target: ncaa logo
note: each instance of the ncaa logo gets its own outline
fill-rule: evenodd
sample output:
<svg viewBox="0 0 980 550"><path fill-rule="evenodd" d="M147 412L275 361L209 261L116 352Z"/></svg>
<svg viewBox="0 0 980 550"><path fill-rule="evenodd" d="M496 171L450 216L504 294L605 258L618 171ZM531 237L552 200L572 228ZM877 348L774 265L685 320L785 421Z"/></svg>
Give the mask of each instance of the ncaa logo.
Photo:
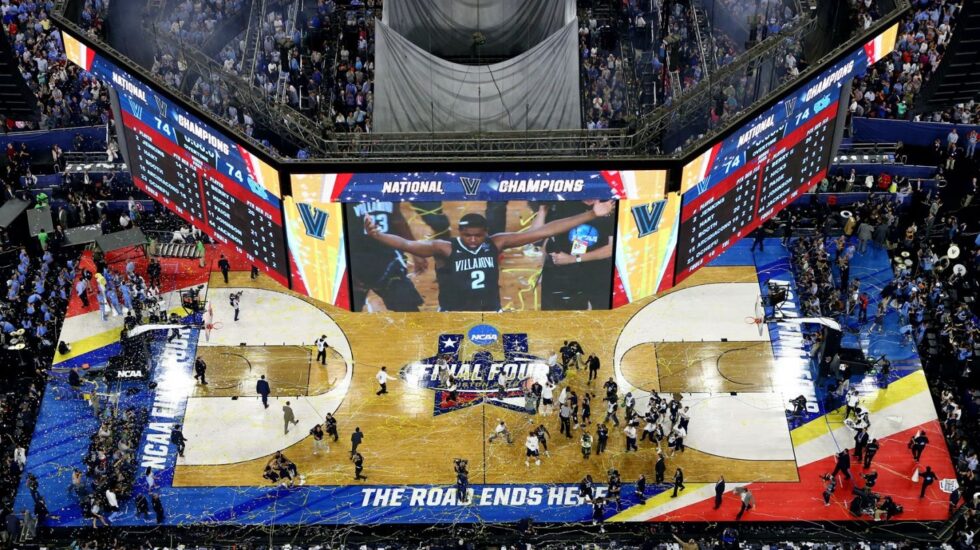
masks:
<svg viewBox="0 0 980 550"><path fill-rule="evenodd" d="M473 343L479 346L488 346L496 343L499 339L499 332L492 326L484 324L474 326L470 329L467 335L469 340Z"/></svg>

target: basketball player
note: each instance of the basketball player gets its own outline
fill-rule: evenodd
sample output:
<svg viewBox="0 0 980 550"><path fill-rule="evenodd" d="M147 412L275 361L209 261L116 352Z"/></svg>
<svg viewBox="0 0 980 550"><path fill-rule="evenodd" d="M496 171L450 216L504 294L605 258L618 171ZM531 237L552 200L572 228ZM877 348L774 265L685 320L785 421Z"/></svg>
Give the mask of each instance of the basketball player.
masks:
<svg viewBox="0 0 980 550"><path fill-rule="evenodd" d="M530 432L526 439L526 458L525 462L527 468L530 464L530 458L534 457L536 465L540 466L539 449L539 441L536 429Z"/></svg>
<svg viewBox="0 0 980 550"><path fill-rule="evenodd" d="M400 203L387 201L372 201L345 205L350 225L349 236L353 283L353 305L355 311L362 311L366 302L368 291L372 291L379 296L389 311L417 311L423 300L408 275L407 260L403 253L383 245L368 236L367 220L371 220L376 232L392 235L410 242L415 242L409 226L401 212ZM427 269L427 259L415 256L412 262L415 272L419 273ZM366 227L364 231L359 230L360 226Z"/></svg>
<svg viewBox="0 0 980 550"><path fill-rule="evenodd" d="M440 289L440 311L497 311L501 310L499 282L499 256L504 249L523 246L559 234L568 232L578 226L611 214L615 206L612 201L596 201L591 209L570 217L553 221L535 229L518 233L498 233L489 235L487 219L480 214L470 213L463 216L458 225L459 236L452 240L415 241L383 231L383 227L368 214L364 219L365 233L386 246L421 257L435 257L446 271L440 279L440 286L449 285L448 293Z"/></svg>
<svg viewBox="0 0 980 550"><path fill-rule="evenodd" d="M612 258L615 223L612 217L602 217L579 225L566 232L555 234L544 243L545 254L541 277L541 310L565 310L610 309L609 277L612 272ZM590 210L597 200L580 201L564 201L541 203L531 229Z"/></svg>

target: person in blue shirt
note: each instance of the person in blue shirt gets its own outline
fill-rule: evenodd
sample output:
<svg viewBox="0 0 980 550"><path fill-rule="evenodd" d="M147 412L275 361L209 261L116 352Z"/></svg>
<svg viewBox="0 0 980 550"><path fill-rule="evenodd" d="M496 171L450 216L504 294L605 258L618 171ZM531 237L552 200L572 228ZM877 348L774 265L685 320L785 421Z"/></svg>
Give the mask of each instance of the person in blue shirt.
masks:
<svg viewBox="0 0 980 550"><path fill-rule="evenodd" d="M112 289L107 289L107 295L113 311L113 316L117 316L122 314L122 311L118 296L114 288Z"/></svg>
<svg viewBox="0 0 980 550"><path fill-rule="evenodd" d="M101 313L102 320L105 321L109 318L106 311L107 300L104 292L100 287L97 293L97 300L99 305L99 309Z"/></svg>
<svg viewBox="0 0 980 550"><path fill-rule="evenodd" d="M129 284L125 283L120 286L120 290L122 297L124 310L124 314L126 314L133 310L132 305L132 297L130 288Z"/></svg>

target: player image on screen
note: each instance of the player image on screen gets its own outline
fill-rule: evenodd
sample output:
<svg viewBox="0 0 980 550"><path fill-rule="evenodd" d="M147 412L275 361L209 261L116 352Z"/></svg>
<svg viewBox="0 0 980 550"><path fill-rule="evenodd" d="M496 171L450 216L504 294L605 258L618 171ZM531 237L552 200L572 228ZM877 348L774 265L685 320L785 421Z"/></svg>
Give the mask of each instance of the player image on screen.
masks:
<svg viewBox="0 0 980 550"><path fill-rule="evenodd" d="M349 235L351 262L359 268L352 273L353 283L353 307L355 311L362 311L366 302L368 291L372 291L379 296L389 311L417 312L423 300L409 276L407 259L401 251L384 245L378 239L369 237L366 231L351 231ZM400 203L385 201L346 204L349 219L356 219L358 227L367 227L367 220L371 220L374 231L395 236L403 240L414 242L414 237L400 209ZM415 256L412 261L413 270L420 272L427 268L427 259Z"/></svg>
<svg viewBox="0 0 980 550"><path fill-rule="evenodd" d="M545 254L541 278L541 310L564 310L609 309L613 246L615 227L614 217L601 217L573 228L567 232L554 235L547 239L544 246ZM570 201L540 203L532 229L556 220L570 217L591 209L596 201L588 200L580 202Z"/></svg>
<svg viewBox="0 0 980 550"><path fill-rule="evenodd" d="M458 236L448 240L414 241L382 230L381 224L370 216L364 219L364 231L383 245L421 257L435 257L438 264L437 269L443 270L438 280L440 285L448 285L450 292L439 291L439 309L443 311L497 311L501 309L500 288L500 253L505 249L522 246L568 232L579 226L610 215L616 206L612 201L597 201L587 210L566 218L552 221L526 231L489 234L487 219L481 214L469 213L461 217L458 224Z"/></svg>

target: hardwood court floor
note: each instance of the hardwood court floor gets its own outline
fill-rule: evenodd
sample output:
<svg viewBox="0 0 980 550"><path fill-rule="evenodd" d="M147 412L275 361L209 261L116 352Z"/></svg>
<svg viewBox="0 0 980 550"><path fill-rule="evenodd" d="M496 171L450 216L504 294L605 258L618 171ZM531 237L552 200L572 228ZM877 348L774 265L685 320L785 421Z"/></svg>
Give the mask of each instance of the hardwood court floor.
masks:
<svg viewBox="0 0 980 550"><path fill-rule="evenodd" d="M442 334L464 334L473 324L490 323L504 333L528 333L530 353L546 359L570 337L579 341L587 353L596 353L603 362L598 381L589 385L585 370L570 369L565 383L581 397L587 392L601 396L603 382L613 375L613 350L621 328L647 301L611 311L581 312L464 313L370 314L345 312L321 306L346 334L354 354L352 387L335 414L339 422L340 443L330 443L330 453L313 456L310 436L283 451L312 485L352 484L353 468L349 460L349 437L356 425L366 434L360 449L365 459L365 473L370 484L453 484L452 457L469 459L472 483L575 483L587 474L602 480L613 466L629 481L644 473L651 481L656 450L650 442L640 442L640 452L625 453L623 432L611 427L608 453L583 460L578 440L582 430L575 430L570 440L559 434L558 415L534 417L551 432L550 457L542 457L542 466L524 465L524 442L529 424L525 414L484 403L434 417L434 391L412 386L396 378L389 382L389 395L377 397L376 371L384 364L393 376L407 363L436 354L436 339ZM770 375L775 367L769 343L738 342L694 343L671 342L639 345L624 356L622 374L639 388L676 392L771 391ZM722 474L731 482L768 481L798 481L797 467L794 460L736 460L690 449L668 460L668 473L681 466L688 482L713 482ZM177 466L174 479L175 486L266 485L260 474L268 457L232 464ZM270 373L289 368L293 387L299 388L306 377L313 381L342 376L344 364L333 354L325 377L310 369L309 358L293 349L261 353L248 350L249 361L269 361ZM233 385L234 376L240 376L239 392L254 399L254 380L243 361L217 358L227 350L198 348L214 362L223 387ZM756 281L753 268L708 268L699 271L671 292L701 284ZM262 288L289 293L265 278L249 282L247 274L233 273L229 286ZM498 419L506 420L515 442L486 442ZM281 429L281 405L272 400L269 429ZM301 418L297 430L307 431L322 418ZM593 399L593 421L603 420L600 398ZM262 437L258 434L215 434L222 437ZM220 275L211 279L212 288L225 286Z"/></svg>
<svg viewBox="0 0 980 550"><path fill-rule="evenodd" d="M197 355L207 363L206 377L208 385L195 385L193 397L228 397L254 394L255 386L261 375L278 382L272 388L272 397L288 397L319 394L329 390L343 372L344 364L340 357L331 356L326 367L314 363L315 350L298 346L201 346Z"/></svg>

